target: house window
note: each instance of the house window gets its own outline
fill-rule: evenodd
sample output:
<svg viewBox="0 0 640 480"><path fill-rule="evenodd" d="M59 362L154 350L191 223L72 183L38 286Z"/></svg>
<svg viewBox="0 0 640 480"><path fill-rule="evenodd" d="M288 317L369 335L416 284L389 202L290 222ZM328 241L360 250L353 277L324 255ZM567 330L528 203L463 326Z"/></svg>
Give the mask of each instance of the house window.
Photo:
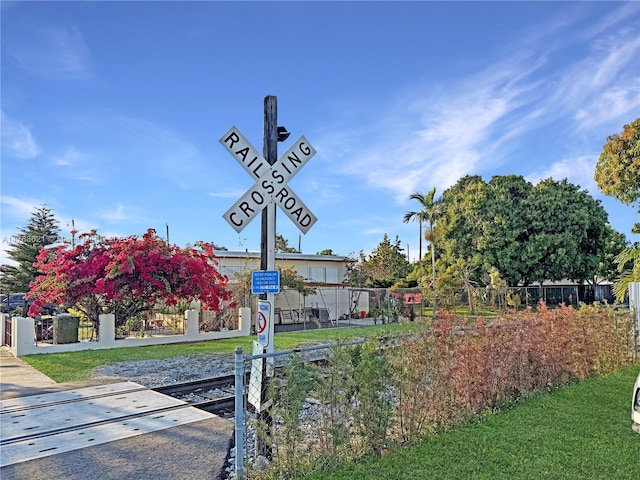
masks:
<svg viewBox="0 0 640 480"><path fill-rule="evenodd" d="M309 267L309 279L314 282L327 283L338 283L338 269L335 267Z"/></svg>

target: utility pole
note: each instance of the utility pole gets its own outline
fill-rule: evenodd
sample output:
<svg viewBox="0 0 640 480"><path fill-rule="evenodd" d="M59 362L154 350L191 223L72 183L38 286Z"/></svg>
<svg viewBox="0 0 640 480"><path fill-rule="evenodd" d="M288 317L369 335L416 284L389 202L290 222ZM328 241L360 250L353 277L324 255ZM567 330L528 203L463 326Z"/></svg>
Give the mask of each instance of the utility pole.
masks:
<svg viewBox="0 0 640 480"><path fill-rule="evenodd" d="M277 143L285 141L290 135L284 126L277 126L277 97L267 95L264 100L264 133L262 154L251 144L237 127L233 126L219 141L224 147L256 182L223 214L223 218L238 233L260 213L261 217L261 247L260 270L252 272L252 293L259 294L258 310L256 318L258 341L254 343L254 355L265 355L273 352L274 326L274 294L280 290L279 275L275 271L275 260L276 204L289 217L302 233L306 233L318 219L288 185L289 181L317 152L303 135L278 160ZM258 380L250 385L249 400L259 412L258 419L262 430L256 438L256 454L271 459L272 455L269 438L272 425L269 402L266 395L269 377L273 375L273 359L262 359L262 365L254 364ZM262 385L253 395L251 385Z"/></svg>
<svg viewBox="0 0 640 480"><path fill-rule="evenodd" d="M275 253L276 209L275 202L270 201L262 212L261 251L261 270L275 270ZM270 166L277 162L277 143L278 139L277 128L277 96L266 96L264 100L264 123L263 156ZM258 415L258 423L263 426L266 439L256 436L256 455L261 455L270 460L272 459L272 448L269 441L273 421L270 411L270 406L266 406ZM269 383L268 359L262 359L262 374L261 405L265 405L267 401L267 394ZM269 326L269 336L270 340L265 353L272 353L274 340L274 323L272 317ZM260 294L260 299L268 301L271 306L270 314L273 318L274 294Z"/></svg>

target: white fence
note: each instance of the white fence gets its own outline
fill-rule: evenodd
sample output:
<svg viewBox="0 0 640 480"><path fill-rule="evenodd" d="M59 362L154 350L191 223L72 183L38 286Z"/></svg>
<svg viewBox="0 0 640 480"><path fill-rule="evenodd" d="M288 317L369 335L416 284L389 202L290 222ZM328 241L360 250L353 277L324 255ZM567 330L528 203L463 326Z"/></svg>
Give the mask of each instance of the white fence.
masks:
<svg viewBox="0 0 640 480"><path fill-rule="evenodd" d="M15 357L33 354L54 353L76 351L157 345L211 340L249 336L251 324L251 308L240 308L238 312L238 328L234 330L207 332L200 333L199 322L199 311L190 309L185 312L186 326L186 332L182 335L162 335L144 338L134 338L116 339L115 330L115 316L111 314L100 315L98 341L82 341L74 343L52 345L47 343L37 342L35 338L35 319L28 317L12 317L11 322L11 343L10 348ZM4 343L6 323L5 314L2 319L2 338Z"/></svg>

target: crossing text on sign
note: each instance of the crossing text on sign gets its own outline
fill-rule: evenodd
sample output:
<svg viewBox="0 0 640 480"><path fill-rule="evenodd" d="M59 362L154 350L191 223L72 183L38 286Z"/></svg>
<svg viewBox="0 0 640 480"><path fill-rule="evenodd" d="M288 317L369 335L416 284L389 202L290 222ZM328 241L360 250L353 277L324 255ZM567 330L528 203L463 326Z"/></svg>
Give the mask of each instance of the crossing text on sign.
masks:
<svg viewBox="0 0 640 480"><path fill-rule="evenodd" d="M252 187L240 197L228 211L222 217L239 233L271 201L275 201L283 211L305 235L318 219L292 190L287 183L316 152L304 136L299 139L271 166L234 125L220 140L221 144L256 181Z"/></svg>

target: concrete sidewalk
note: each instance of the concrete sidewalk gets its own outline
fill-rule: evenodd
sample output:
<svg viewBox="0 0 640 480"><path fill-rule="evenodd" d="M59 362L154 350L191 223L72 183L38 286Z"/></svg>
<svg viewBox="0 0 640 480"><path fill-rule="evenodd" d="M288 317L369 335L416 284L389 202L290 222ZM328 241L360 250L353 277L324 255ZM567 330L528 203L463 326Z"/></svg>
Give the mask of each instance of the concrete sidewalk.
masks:
<svg viewBox="0 0 640 480"><path fill-rule="evenodd" d="M107 383L114 383L118 381L117 379L107 381L101 379L72 382L58 383L53 380L19 358L16 358L11 352L10 347L2 346L0 349L0 400L55 392L99 385Z"/></svg>
<svg viewBox="0 0 640 480"><path fill-rule="evenodd" d="M57 383L25 362L13 355L8 347L2 346L0 349L0 398L3 399L51 392L57 390L55 387Z"/></svg>

